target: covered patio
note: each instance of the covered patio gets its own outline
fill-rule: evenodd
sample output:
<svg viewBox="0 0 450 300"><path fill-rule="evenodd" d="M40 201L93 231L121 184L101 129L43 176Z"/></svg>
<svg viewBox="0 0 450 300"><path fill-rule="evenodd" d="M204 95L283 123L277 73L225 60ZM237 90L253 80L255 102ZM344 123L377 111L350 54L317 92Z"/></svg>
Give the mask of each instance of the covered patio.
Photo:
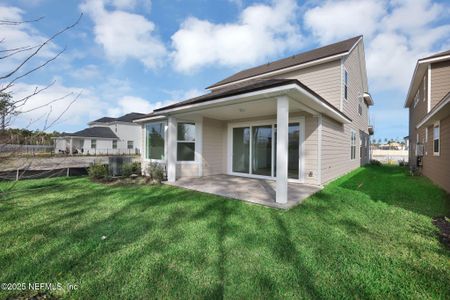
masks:
<svg viewBox="0 0 450 300"><path fill-rule="evenodd" d="M174 182L167 182L167 184L179 187L198 191L222 196L235 199L276 208L288 209L300 203L306 198L320 190L321 187L312 185L290 182L288 184L288 198L286 203L282 203L276 202L276 181L227 175L213 175L194 178L181 178Z"/></svg>

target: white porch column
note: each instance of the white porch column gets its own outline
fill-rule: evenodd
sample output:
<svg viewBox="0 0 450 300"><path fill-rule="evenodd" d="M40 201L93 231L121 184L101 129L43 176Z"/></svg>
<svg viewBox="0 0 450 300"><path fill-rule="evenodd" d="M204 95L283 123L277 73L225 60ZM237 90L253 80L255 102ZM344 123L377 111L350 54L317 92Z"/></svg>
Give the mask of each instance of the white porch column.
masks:
<svg viewBox="0 0 450 300"><path fill-rule="evenodd" d="M73 138L70 138L69 147L69 154L72 155L73 155Z"/></svg>
<svg viewBox="0 0 450 300"><path fill-rule="evenodd" d="M168 135L167 140L168 138L167 147L167 176L169 182L176 182L176 163L177 157L176 159L177 151L177 122L175 117L171 116L168 119Z"/></svg>
<svg viewBox="0 0 450 300"><path fill-rule="evenodd" d="M288 136L289 114L289 98L286 96L277 97L277 124L276 165L276 203L287 203L288 197Z"/></svg>

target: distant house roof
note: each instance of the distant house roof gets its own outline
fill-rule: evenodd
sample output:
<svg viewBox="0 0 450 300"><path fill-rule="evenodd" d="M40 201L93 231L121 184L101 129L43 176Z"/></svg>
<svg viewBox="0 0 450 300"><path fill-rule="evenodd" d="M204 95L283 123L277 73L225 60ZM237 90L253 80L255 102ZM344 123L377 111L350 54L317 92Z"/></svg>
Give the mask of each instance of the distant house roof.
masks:
<svg viewBox="0 0 450 300"><path fill-rule="evenodd" d="M133 121L134 120L142 117L146 115L142 113L131 112L133 113L129 113L117 118L109 117L103 117L99 119L89 122L89 124L98 123L109 123L117 121L122 122L127 122L132 123Z"/></svg>
<svg viewBox="0 0 450 300"><path fill-rule="evenodd" d="M146 115L142 113L140 113L133 112L124 115L120 117L115 119L115 121L126 122L131 122L136 119L138 119Z"/></svg>
<svg viewBox="0 0 450 300"><path fill-rule="evenodd" d="M247 93L290 84L295 84L312 94L321 101L340 115L351 121L349 117L343 113L314 91L296 79L255 79L244 83L234 84L227 88L216 90L204 95L193 98L167 106L157 109L153 112L142 117L143 118L155 117L156 116L161 115L161 111L185 106L195 104L206 102L226 97L234 96Z"/></svg>
<svg viewBox="0 0 450 300"><path fill-rule="evenodd" d="M108 127L91 127L72 133L65 133L64 136L79 137L103 138L118 138L116 134Z"/></svg>
<svg viewBox="0 0 450 300"><path fill-rule="evenodd" d="M208 87L208 88L212 88L244 79L259 75L306 63L329 57L340 54L343 54L351 50L356 43L363 37L361 36L358 36L339 42L309 51L297 54L287 58L282 59L262 65L244 70L234 74Z"/></svg>
<svg viewBox="0 0 450 300"><path fill-rule="evenodd" d="M91 122L92 123L108 123L116 120L116 118L110 117L104 117L100 118Z"/></svg>

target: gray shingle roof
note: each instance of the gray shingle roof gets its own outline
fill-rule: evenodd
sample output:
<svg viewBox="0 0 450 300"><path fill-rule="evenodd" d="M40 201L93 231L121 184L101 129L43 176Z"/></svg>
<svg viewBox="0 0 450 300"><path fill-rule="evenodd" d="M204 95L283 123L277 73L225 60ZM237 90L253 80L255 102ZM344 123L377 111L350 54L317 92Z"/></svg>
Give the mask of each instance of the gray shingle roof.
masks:
<svg viewBox="0 0 450 300"><path fill-rule="evenodd" d="M316 97L321 101L347 119L352 120L347 116L314 91L296 79L254 79L256 80L251 80L244 83L236 84L226 88L214 91L210 93L180 102L164 107L155 110L151 113L144 116L147 117L155 116L164 110L171 109L188 105L206 102L225 97L233 96L251 92L285 85L292 84L296 84Z"/></svg>
<svg viewBox="0 0 450 300"><path fill-rule="evenodd" d="M105 138L118 138L114 132L108 127L90 127L74 133L68 133L65 135L70 136L86 137Z"/></svg>
<svg viewBox="0 0 450 300"><path fill-rule="evenodd" d="M100 123L108 123L116 120L116 118L110 117L103 117L101 118L100 118L96 120L92 121L93 124L93 122Z"/></svg>
<svg viewBox="0 0 450 300"><path fill-rule="evenodd" d="M282 69L302 64L320 59L348 52L362 36L357 36L352 38L339 42L309 51L297 54L290 57L279 60L266 64L244 70L234 74L208 87L211 88L236 81Z"/></svg>
<svg viewBox="0 0 450 300"><path fill-rule="evenodd" d="M116 121L127 122L131 122L136 119L142 118L146 114L133 112L124 115L116 119Z"/></svg>
<svg viewBox="0 0 450 300"><path fill-rule="evenodd" d="M450 50L448 50L446 51L437 53L427 57L419 59L419 61L432 58L436 58L438 57L450 55Z"/></svg>

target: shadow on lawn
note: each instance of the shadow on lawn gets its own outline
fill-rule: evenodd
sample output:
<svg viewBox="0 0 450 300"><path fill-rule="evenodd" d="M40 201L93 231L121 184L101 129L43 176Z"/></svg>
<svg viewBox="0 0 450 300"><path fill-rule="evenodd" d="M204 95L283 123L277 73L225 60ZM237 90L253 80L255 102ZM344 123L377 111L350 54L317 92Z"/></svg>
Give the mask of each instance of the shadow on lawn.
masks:
<svg viewBox="0 0 450 300"><path fill-rule="evenodd" d="M409 176L405 168L394 166L366 166L345 181L339 184L340 187L347 189L364 193L368 195L373 201L381 201L387 204L403 208L413 212L431 217L450 213L450 197L445 191L434 185L426 177L413 177Z"/></svg>

